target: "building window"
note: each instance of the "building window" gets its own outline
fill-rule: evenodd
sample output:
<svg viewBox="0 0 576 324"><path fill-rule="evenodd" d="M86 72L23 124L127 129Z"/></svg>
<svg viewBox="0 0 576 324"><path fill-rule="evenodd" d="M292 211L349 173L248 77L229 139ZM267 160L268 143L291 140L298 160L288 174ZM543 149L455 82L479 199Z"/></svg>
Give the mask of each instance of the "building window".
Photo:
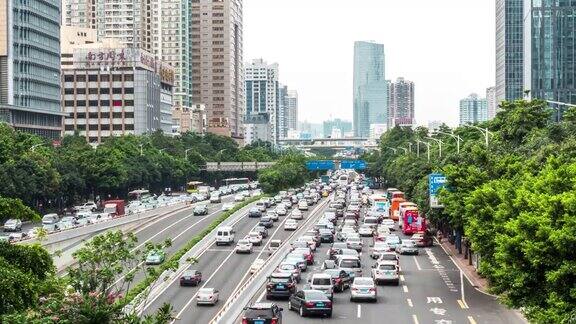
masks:
<svg viewBox="0 0 576 324"><path fill-rule="evenodd" d="M134 118L134 112L125 112L124 115L125 118Z"/></svg>
<svg viewBox="0 0 576 324"><path fill-rule="evenodd" d="M126 130L134 130L134 125L132 124L126 124L125 127Z"/></svg>
<svg viewBox="0 0 576 324"><path fill-rule="evenodd" d="M64 79L66 83L67 82L74 82L74 76L72 75L65 75Z"/></svg>
<svg viewBox="0 0 576 324"><path fill-rule="evenodd" d="M78 107L82 107L86 106L86 101L84 100L80 100L76 102L76 104Z"/></svg>
<svg viewBox="0 0 576 324"><path fill-rule="evenodd" d="M124 90L126 95L127 94L132 94L134 93L134 89L132 88L126 88Z"/></svg>
<svg viewBox="0 0 576 324"><path fill-rule="evenodd" d="M101 118L109 118L109 112L101 112L100 115Z"/></svg>
<svg viewBox="0 0 576 324"><path fill-rule="evenodd" d="M127 81L133 81L133 75L131 74L126 74L128 75L124 75L124 80Z"/></svg>
<svg viewBox="0 0 576 324"><path fill-rule="evenodd" d="M110 125L108 124L101 124L100 127L100 129L104 131L104 130L108 131L106 130L110 130Z"/></svg>
<svg viewBox="0 0 576 324"><path fill-rule="evenodd" d="M86 114L84 113L77 113L76 116L76 118L80 119L84 119L86 118ZM79 124L78 126L80 126Z"/></svg>
<svg viewBox="0 0 576 324"><path fill-rule="evenodd" d="M134 105L134 101L132 100L125 100L124 102L124 106L127 107L133 107Z"/></svg>
<svg viewBox="0 0 576 324"><path fill-rule="evenodd" d="M105 75L100 75L100 81L103 82L108 82L109 80L109 75L107 74L103 74Z"/></svg>
<svg viewBox="0 0 576 324"><path fill-rule="evenodd" d="M122 75L118 74L114 74L116 75L113 75L113 81L122 81Z"/></svg>
<svg viewBox="0 0 576 324"><path fill-rule="evenodd" d="M93 124L89 125L89 130L98 130L98 125L96 124Z"/></svg>
<svg viewBox="0 0 576 324"><path fill-rule="evenodd" d="M122 130L122 124L114 124L113 126L113 130Z"/></svg>
<svg viewBox="0 0 576 324"><path fill-rule="evenodd" d="M98 79L97 80L98 76L96 75L89 75L88 77L88 81L96 82Z"/></svg>
<svg viewBox="0 0 576 324"><path fill-rule="evenodd" d="M108 107L110 105L109 100L101 100L100 102L100 106L104 107Z"/></svg>
<svg viewBox="0 0 576 324"><path fill-rule="evenodd" d="M113 112L113 118L122 118L122 113L120 112Z"/></svg>
<svg viewBox="0 0 576 324"><path fill-rule="evenodd" d="M86 94L86 88L77 88L76 90L77 94Z"/></svg>
<svg viewBox="0 0 576 324"><path fill-rule="evenodd" d="M89 88L88 90L89 94L98 94L98 88Z"/></svg>
<svg viewBox="0 0 576 324"><path fill-rule="evenodd" d="M75 129L74 125L65 125L65 130L68 131L73 131Z"/></svg>
<svg viewBox="0 0 576 324"><path fill-rule="evenodd" d="M109 88L100 88L99 90L100 94L109 94Z"/></svg>
<svg viewBox="0 0 576 324"><path fill-rule="evenodd" d="M89 100L89 102L88 102L90 107L97 107L98 105L98 101L96 100Z"/></svg>
<svg viewBox="0 0 576 324"><path fill-rule="evenodd" d="M89 118L92 119L98 119L98 113L96 112L90 112L89 114Z"/></svg>
<svg viewBox="0 0 576 324"><path fill-rule="evenodd" d="M74 94L74 89L72 88L66 88L64 91L65 94L68 95Z"/></svg>
<svg viewBox="0 0 576 324"><path fill-rule="evenodd" d="M113 88L112 91L113 94L122 94L122 88Z"/></svg>
<svg viewBox="0 0 576 324"><path fill-rule="evenodd" d="M76 82L85 82L86 80L86 76L84 75L76 75Z"/></svg>

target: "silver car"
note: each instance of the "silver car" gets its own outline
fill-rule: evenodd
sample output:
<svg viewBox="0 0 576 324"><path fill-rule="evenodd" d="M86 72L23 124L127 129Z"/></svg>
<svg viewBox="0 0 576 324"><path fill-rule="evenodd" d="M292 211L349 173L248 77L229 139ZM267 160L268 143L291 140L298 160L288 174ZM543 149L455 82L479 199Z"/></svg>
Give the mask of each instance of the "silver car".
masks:
<svg viewBox="0 0 576 324"><path fill-rule="evenodd" d="M379 261L373 266L372 271L372 277L376 284L387 283L391 283L395 285L399 285L399 269L397 264L393 261Z"/></svg>
<svg viewBox="0 0 576 324"><path fill-rule="evenodd" d="M219 298L219 291L214 288L201 288L198 292L196 299L196 304L199 305L214 305L218 302Z"/></svg>
<svg viewBox="0 0 576 324"><path fill-rule="evenodd" d="M355 277L350 289L351 293L350 297L350 301L363 300L370 300L376 302L377 300L377 290L374 281L371 277Z"/></svg>
<svg viewBox="0 0 576 324"><path fill-rule="evenodd" d="M415 242L411 240L402 240L401 244L396 246L396 252L400 254L407 254L418 255L419 253L418 248Z"/></svg>

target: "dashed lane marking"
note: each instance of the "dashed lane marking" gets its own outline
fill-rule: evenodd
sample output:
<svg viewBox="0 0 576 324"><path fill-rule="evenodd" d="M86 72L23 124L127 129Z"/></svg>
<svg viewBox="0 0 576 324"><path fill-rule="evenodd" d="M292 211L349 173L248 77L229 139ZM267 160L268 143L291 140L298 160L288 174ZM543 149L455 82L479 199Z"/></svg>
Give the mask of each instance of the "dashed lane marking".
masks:
<svg viewBox="0 0 576 324"><path fill-rule="evenodd" d="M413 303L411 299L409 298L407 299L406 299L409 306L409 307L413 307Z"/></svg>
<svg viewBox="0 0 576 324"><path fill-rule="evenodd" d="M404 276L402 275L399 276L401 281L404 282L405 280Z"/></svg>
<svg viewBox="0 0 576 324"><path fill-rule="evenodd" d="M403 285L403 291L406 293L408 293L408 287L405 285Z"/></svg>
<svg viewBox="0 0 576 324"><path fill-rule="evenodd" d="M470 323L471 324L476 324L476 322L472 316L469 316L467 317Z"/></svg>
<svg viewBox="0 0 576 324"><path fill-rule="evenodd" d="M412 317L414 324L419 324L418 317L414 314L413 313Z"/></svg>
<svg viewBox="0 0 576 324"><path fill-rule="evenodd" d="M361 318L361 305L357 305L357 317L360 318Z"/></svg>
<svg viewBox="0 0 576 324"><path fill-rule="evenodd" d="M466 305L465 301L458 299L460 300L457 300L458 303L462 309L467 309L469 308L467 304Z"/></svg>
<svg viewBox="0 0 576 324"><path fill-rule="evenodd" d="M416 257L417 256L413 256L413 258L418 270L421 271L422 269Z"/></svg>

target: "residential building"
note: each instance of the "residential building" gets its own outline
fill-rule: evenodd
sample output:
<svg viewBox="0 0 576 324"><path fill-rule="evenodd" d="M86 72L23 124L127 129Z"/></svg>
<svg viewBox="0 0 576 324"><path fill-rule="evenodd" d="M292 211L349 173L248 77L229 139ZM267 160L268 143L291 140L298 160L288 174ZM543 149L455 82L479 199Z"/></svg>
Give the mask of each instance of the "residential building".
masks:
<svg viewBox="0 0 576 324"><path fill-rule="evenodd" d="M326 137L330 137L333 132L333 129L337 129L340 130L341 137L346 133L352 131L352 122L336 118L336 119L324 121L323 124L323 136Z"/></svg>
<svg viewBox="0 0 576 324"><path fill-rule="evenodd" d="M188 132L193 132L203 134L205 131L206 122L205 107L202 105L194 105L189 108L179 107L177 106L173 108L172 113L172 128L174 134L180 134Z"/></svg>
<svg viewBox="0 0 576 324"><path fill-rule="evenodd" d="M443 121L437 120L433 120L428 122L428 130L432 132L438 130L442 125L446 125L445 124Z"/></svg>
<svg viewBox="0 0 576 324"><path fill-rule="evenodd" d="M530 90L530 94L533 99L541 99L572 104L576 104L576 48L575 25L576 1L544 1L524 0L524 34L524 88ZM556 112L561 116L565 106L559 106Z"/></svg>
<svg viewBox="0 0 576 324"><path fill-rule="evenodd" d="M514 100L523 98L524 84L524 15L523 13L525 0L496 0L496 101L499 102L505 100Z"/></svg>
<svg viewBox="0 0 576 324"><path fill-rule="evenodd" d="M276 144L281 130L281 124L279 108L280 104L279 81L278 82L279 75L278 64L269 64L261 59L257 59L245 65L246 114L245 117L245 125L251 124L258 125L244 128L246 136L245 141L248 144L258 139ZM266 133L262 130L264 121L269 129Z"/></svg>
<svg viewBox="0 0 576 324"><path fill-rule="evenodd" d="M354 45L354 64L353 87L353 120L355 136L360 137L369 137L370 124L378 124L387 123L388 118L387 95L387 83L385 77L385 66L384 45L371 42L357 41Z"/></svg>
<svg viewBox="0 0 576 324"><path fill-rule="evenodd" d="M298 106L298 96L297 92L293 90L289 90L287 86L282 85L279 89L279 102L278 117L279 138L287 138L289 130L297 130Z"/></svg>
<svg viewBox="0 0 576 324"><path fill-rule="evenodd" d="M486 98L479 98L477 94L471 94L470 96L464 99L460 100L459 124L464 125L469 123L472 124L487 121L488 119L488 104Z"/></svg>
<svg viewBox="0 0 576 324"><path fill-rule="evenodd" d="M388 82L388 106L389 110L388 115L388 127L392 128L396 126L411 126L415 125L414 102L414 83L405 79L400 77L394 82Z"/></svg>
<svg viewBox="0 0 576 324"><path fill-rule="evenodd" d="M61 2L53 0L29 0L25 1L7 0L0 0L0 122L5 122L18 130L33 133L51 139L57 139L61 138L63 117L60 106L60 24Z"/></svg>
<svg viewBox="0 0 576 324"><path fill-rule="evenodd" d="M289 90L287 98L287 105L286 109L287 109L286 115L287 125L286 125L288 129L297 129L298 125L298 92L295 90Z"/></svg>
<svg viewBox="0 0 576 324"><path fill-rule="evenodd" d="M371 124L370 127L370 133L369 138L373 140L379 140L382 135L388 130L388 125L386 124Z"/></svg>
<svg viewBox="0 0 576 324"><path fill-rule="evenodd" d="M245 103L243 56L243 4L242 0L191 0L191 13L190 28L191 50L192 98L194 104L204 104L206 108L207 122L207 131L213 133L230 137L242 142L244 131L243 127Z"/></svg>
<svg viewBox="0 0 576 324"><path fill-rule="evenodd" d="M295 129L289 129L288 132L287 139L300 139L300 131L299 131Z"/></svg>
<svg viewBox="0 0 576 324"><path fill-rule="evenodd" d="M172 134L172 98L175 73L173 67L155 59L153 55L144 50L123 45L115 39L89 44L72 45L62 53L62 72L63 86L62 107L67 116L65 120L65 135L77 132L91 143L99 143L107 137L131 134L138 135L147 134L160 130L167 134Z"/></svg>
<svg viewBox="0 0 576 324"><path fill-rule="evenodd" d="M498 110L498 105L496 97L496 88L494 87L488 87L486 91L486 97L488 108L488 120L490 120L494 118L495 117Z"/></svg>

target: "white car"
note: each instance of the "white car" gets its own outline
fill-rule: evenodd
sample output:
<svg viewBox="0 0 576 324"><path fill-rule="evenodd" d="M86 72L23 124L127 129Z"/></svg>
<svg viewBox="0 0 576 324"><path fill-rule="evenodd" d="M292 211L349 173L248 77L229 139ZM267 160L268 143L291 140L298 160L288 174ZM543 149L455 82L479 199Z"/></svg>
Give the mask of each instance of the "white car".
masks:
<svg viewBox="0 0 576 324"><path fill-rule="evenodd" d="M272 211L268 211L266 215L268 217L275 222L279 220L278 214L276 212Z"/></svg>
<svg viewBox="0 0 576 324"><path fill-rule="evenodd" d="M258 271L265 263L266 262L262 259L258 258L252 264L250 268L250 273L252 274Z"/></svg>
<svg viewBox="0 0 576 324"><path fill-rule="evenodd" d="M385 242L375 242L373 246L371 248L371 252L370 256L374 259L378 259L383 253L392 251L393 249Z"/></svg>
<svg viewBox="0 0 576 324"><path fill-rule="evenodd" d="M297 229L298 227L298 223L296 220L292 219L287 219L285 222L284 226L284 230L289 231L293 231Z"/></svg>
<svg viewBox="0 0 576 324"><path fill-rule="evenodd" d="M12 231L21 231L22 229L22 221L19 219L9 219L4 225L4 230L5 232Z"/></svg>
<svg viewBox="0 0 576 324"><path fill-rule="evenodd" d="M287 214L287 210L286 209L283 205L279 205L277 208L276 206L275 213L280 216L285 216Z"/></svg>
<svg viewBox="0 0 576 324"><path fill-rule="evenodd" d="M262 244L262 237L260 233L255 231L253 231L249 233L247 237L250 243L251 243L254 245L258 245L258 246Z"/></svg>
<svg viewBox="0 0 576 324"><path fill-rule="evenodd" d="M234 201L236 202L240 202L244 201L244 197L245 199L244 195L240 194L234 196Z"/></svg>
<svg viewBox="0 0 576 324"><path fill-rule="evenodd" d="M246 253L251 254L252 252L253 244L247 239L242 239L238 241L236 248L236 253Z"/></svg>
<svg viewBox="0 0 576 324"><path fill-rule="evenodd" d="M395 224L394 220L390 219L385 219L382 221L382 225L388 227L389 230L391 231L395 231Z"/></svg>
<svg viewBox="0 0 576 324"><path fill-rule="evenodd" d="M333 298L333 284L331 275L324 273L317 273L312 275L312 277L309 282L310 289L317 290L324 292L331 301Z"/></svg>
<svg viewBox="0 0 576 324"><path fill-rule="evenodd" d="M368 237L373 235L374 231L372 227L372 226L364 224L360 226L358 230L359 235L363 237Z"/></svg>
<svg viewBox="0 0 576 324"><path fill-rule="evenodd" d="M207 304L208 305L214 305L218 302L219 298L219 291L214 288L202 288L197 291L199 292L198 293L196 299L196 304L199 305Z"/></svg>
<svg viewBox="0 0 576 324"><path fill-rule="evenodd" d="M232 203L224 203L222 206L222 211L228 211L232 209L235 205Z"/></svg>
<svg viewBox="0 0 576 324"><path fill-rule="evenodd" d="M308 210L308 203L304 200L300 200L302 201L299 201L298 205L298 209L302 211L307 210Z"/></svg>
<svg viewBox="0 0 576 324"><path fill-rule="evenodd" d="M377 291L375 283L373 278L369 277L355 277L350 289L351 293L350 297L350 301L363 300L371 300L375 302L377 301Z"/></svg>
<svg viewBox="0 0 576 324"><path fill-rule="evenodd" d="M293 210L290 216L291 219L297 220L301 220L303 219L303 215L301 211L297 209Z"/></svg>
<svg viewBox="0 0 576 324"><path fill-rule="evenodd" d="M387 283L392 283L395 285L399 285L399 269L397 264L393 261L379 261L372 267L372 277L376 284Z"/></svg>

